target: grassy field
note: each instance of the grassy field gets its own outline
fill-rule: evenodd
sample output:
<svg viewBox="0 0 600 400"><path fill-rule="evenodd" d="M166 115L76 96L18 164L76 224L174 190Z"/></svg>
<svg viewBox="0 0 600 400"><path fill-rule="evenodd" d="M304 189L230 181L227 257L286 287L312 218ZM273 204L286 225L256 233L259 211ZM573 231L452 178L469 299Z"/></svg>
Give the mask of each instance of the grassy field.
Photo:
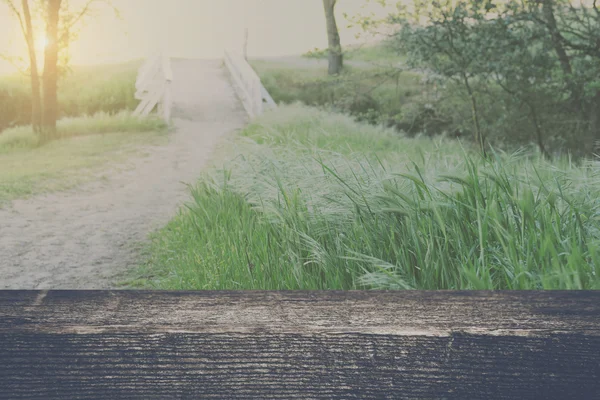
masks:
<svg viewBox="0 0 600 400"><path fill-rule="evenodd" d="M425 80L424 73L409 70L406 66L407 59L393 48L392 42L385 42L349 47L345 48L345 58L344 69L340 75L331 77L327 73L326 52L321 51L309 52L302 56L273 59L251 60L251 64L276 102L290 104L298 101L304 104L347 114L353 116L357 121L375 124L383 124L410 135L424 133L431 136L446 132L451 132L456 135L463 135L463 130L455 120L469 121L469 116L457 115L466 110L470 110L465 99L446 100L445 105L460 105L449 110L444 109L441 115L433 111L432 104L436 103L440 96L440 90L433 82ZM456 115L450 119L448 115Z"/></svg>
<svg viewBox="0 0 600 400"><path fill-rule="evenodd" d="M415 289L600 289L600 280L595 270L600 266L600 172L595 165L577 166L564 159L553 164L525 154L497 154L493 160L483 160L455 140L402 137L388 129L357 123L350 117L297 105L287 106L261 117L248 127L229 149L230 158L220 167L203 177L193 190L189 205L153 238L133 286L161 289Z"/></svg>
<svg viewBox="0 0 600 400"><path fill-rule="evenodd" d="M327 75L327 65L319 60L299 57L295 58L290 57L279 60L251 60L251 64L257 72L266 88L276 102L290 104L298 101L311 106L331 108L352 115L359 120L373 123L386 122L392 123L413 118L415 103L421 100L423 91L422 76L416 73L393 68L385 62L375 63L347 64L342 75L332 77Z"/></svg>
<svg viewBox="0 0 600 400"><path fill-rule="evenodd" d="M134 86L138 68L141 66L142 61L137 60L122 64L74 67L59 83L59 103L62 117L90 116L100 112L114 114L124 110L131 110L139 103L134 97L135 90ZM31 105L29 81L28 77L23 75L0 76L0 132L6 128L29 124L31 119Z"/></svg>
<svg viewBox="0 0 600 400"><path fill-rule="evenodd" d="M127 111L111 116L100 113L92 117L83 117L65 118L59 121L57 128L61 139L42 146L38 146L38 138L29 127L19 127L6 130L0 136L0 205L7 201L43 192L66 189L96 177L101 167L120 161L137 152L141 145L150 145L163 143L166 139L167 127L162 120L155 118L143 119L132 117Z"/></svg>
<svg viewBox="0 0 600 400"><path fill-rule="evenodd" d="M352 62L355 61L364 62L396 64L405 62L407 58L395 52L392 43L392 42L385 41L381 42L377 42L354 45L344 47L343 56L344 60ZM328 58L328 54L327 50L317 49L303 54L303 57L324 60Z"/></svg>
<svg viewBox="0 0 600 400"><path fill-rule="evenodd" d="M472 102L463 87L455 82L444 80L418 69L410 69L406 66L408 58L399 54L390 41L346 49L346 60L342 74L328 77L326 52L309 52L303 56L250 60L264 85L278 103L290 104L297 102L350 115L360 122L367 122L375 125L382 124L410 136L422 134L432 137L444 134L467 141L475 140ZM477 95L479 124L487 143L495 147L513 151L525 148L532 149L539 146L541 133L545 149L552 157L570 154L577 159L589 153L594 139L576 134L582 127L568 124L574 121L555 115L554 124L546 118L538 131L533 126L526 108L519 106L500 86L473 81L472 88Z"/></svg>
<svg viewBox="0 0 600 400"><path fill-rule="evenodd" d="M168 128L161 120L154 118L142 119L131 116L130 112L139 102L134 98L136 74L142 61L133 61L125 64L75 67L59 83L59 98L61 116L58 125L59 140L40 147L37 137L28 125L30 121L30 101L28 77L16 75L0 78L0 205L11 200L43 192L66 189L96 177L101 168L122 160L138 151L140 146L158 144L165 141Z"/></svg>

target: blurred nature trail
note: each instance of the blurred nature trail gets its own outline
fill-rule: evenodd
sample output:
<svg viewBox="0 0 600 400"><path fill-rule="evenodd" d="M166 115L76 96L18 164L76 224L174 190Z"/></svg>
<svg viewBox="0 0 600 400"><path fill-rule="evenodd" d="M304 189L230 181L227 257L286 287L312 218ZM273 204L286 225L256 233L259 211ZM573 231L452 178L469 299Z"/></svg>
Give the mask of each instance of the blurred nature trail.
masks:
<svg viewBox="0 0 600 400"><path fill-rule="evenodd" d="M231 86L226 72L221 66L221 61L187 60L173 60L173 93L174 105L173 116L176 129L166 146L147 148L148 157L131 159L126 168L107 170L108 179L81 186L72 191L50 194L17 201L0 211L0 289L106 289L114 287L115 281L137 263L140 243L146 240L148 233L166 224L175 214L179 207L188 197L187 184L195 182L220 139L246 124L246 115Z"/></svg>

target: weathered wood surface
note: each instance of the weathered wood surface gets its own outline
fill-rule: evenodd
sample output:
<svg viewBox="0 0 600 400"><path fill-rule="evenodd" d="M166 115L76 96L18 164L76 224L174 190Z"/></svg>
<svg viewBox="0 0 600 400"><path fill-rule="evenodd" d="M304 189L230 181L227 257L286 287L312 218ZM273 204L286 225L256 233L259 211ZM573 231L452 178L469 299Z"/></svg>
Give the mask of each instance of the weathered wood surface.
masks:
<svg viewBox="0 0 600 400"><path fill-rule="evenodd" d="M141 100L133 114L137 116L148 116L157 107L159 114L168 124L170 122L172 106L172 100L171 87L173 79L171 60L169 57L159 55L157 56L149 57L144 64L140 67L136 81L136 89L135 98Z"/></svg>
<svg viewBox="0 0 600 400"><path fill-rule="evenodd" d="M181 292L177 293L84 291L80 292L36 292L0 291L0 398L54 399L87 398L99 399L240 398L276 399L594 399L600 396L600 292Z"/></svg>
<svg viewBox="0 0 600 400"><path fill-rule="evenodd" d="M232 78L232 83L240 99L250 118L254 118L263 113L263 106L262 93L261 89L262 85L259 77L249 64L240 55L226 51L224 55L224 63Z"/></svg>
<svg viewBox="0 0 600 400"><path fill-rule="evenodd" d="M260 78L245 58L240 55L233 52L226 51L224 54L224 63L232 79L232 83L240 99L250 118L254 118L263 113L265 109L277 108L277 105L263 85Z"/></svg>

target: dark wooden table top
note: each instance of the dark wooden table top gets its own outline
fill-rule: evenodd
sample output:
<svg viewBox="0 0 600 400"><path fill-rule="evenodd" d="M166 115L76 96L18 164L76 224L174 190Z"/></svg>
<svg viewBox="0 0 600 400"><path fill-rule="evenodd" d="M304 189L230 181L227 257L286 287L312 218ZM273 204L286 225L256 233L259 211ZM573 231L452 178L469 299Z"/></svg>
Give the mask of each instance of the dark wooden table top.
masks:
<svg viewBox="0 0 600 400"><path fill-rule="evenodd" d="M169 399L174 398L229 399L600 399L600 292L562 291L540 292L194 292L98 291L0 291L0 399L88 399Z"/></svg>

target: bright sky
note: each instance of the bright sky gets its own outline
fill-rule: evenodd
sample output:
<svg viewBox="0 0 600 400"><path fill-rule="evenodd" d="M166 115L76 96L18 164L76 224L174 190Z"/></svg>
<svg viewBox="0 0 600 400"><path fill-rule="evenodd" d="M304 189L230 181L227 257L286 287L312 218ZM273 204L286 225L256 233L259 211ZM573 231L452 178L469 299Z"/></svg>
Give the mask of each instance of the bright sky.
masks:
<svg viewBox="0 0 600 400"><path fill-rule="evenodd" d="M249 30L248 52L250 56L275 56L299 54L316 47L321 48L327 47L326 29L322 0L112 0L122 14L123 20L116 19L113 12L106 8L83 26L79 40L72 47L72 63L77 65L121 62L146 56L161 46L170 56L179 57L220 58L225 48L241 50L246 26ZM0 1L0 54L25 56L25 45L18 25L5 6ZM357 43L355 36L359 29L347 29L348 22L343 16L343 12L350 15L363 14L382 8L365 0L339 0L336 12L343 44ZM0 59L0 73L13 72L13 67Z"/></svg>

